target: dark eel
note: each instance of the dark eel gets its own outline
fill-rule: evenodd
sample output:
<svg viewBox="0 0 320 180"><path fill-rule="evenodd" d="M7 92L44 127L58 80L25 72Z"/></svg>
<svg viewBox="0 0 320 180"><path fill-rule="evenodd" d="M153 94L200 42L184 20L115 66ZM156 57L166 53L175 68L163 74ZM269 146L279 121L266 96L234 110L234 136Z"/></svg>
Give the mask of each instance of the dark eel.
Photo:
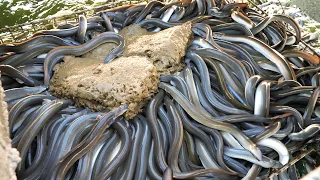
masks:
<svg viewBox="0 0 320 180"><path fill-rule="evenodd" d="M124 105L104 115L98 121L94 126L85 139L64 156L62 160L56 165L55 170L51 178L52 179L64 179L69 168L81 157L87 152L98 142L99 138L103 135L104 131L110 127L117 119L120 116L128 109L127 105Z"/></svg>
<svg viewBox="0 0 320 180"><path fill-rule="evenodd" d="M123 143L121 146L120 151L117 155L109 164L105 164L102 171L97 177L97 179L106 179L112 175L117 169L125 160L125 159L129 153L131 145L131 139L129 135L128 129L120 122L116 122L114 125L114 128L118 131L123 142Z"/></svg>
<svg viewBox="0 0 320 180"><path fill-rule="evenodd" d="M79 24L78 31L76 37L77 42L80 42L78 43L83 44L85 40L85 36L87 29L87 20L85 16L84 15L80 15L79 18Z"/></svg>
<svg viewBox="0 0 320 180"><path fill-rule="evenodd" d="M69 37L77 34L78 32L78 27L72 27L74 28L66 29L59 29L45 30L36 32L33 36L34 37L36 37L42 35L52 35L63 38L65 37ZM87 26L87 30L95 30L93 29L102 30L103 32L104 28L98 23L88 23Z"/></svg>
<svg viewBox="0 0 320 180"><path fill-rule="evenodd" d="M54 45L61 46L70 46L75 45L66 39L63 39L55 36L53 35L40 35L42 36L37 36L20 43L5 44L1 44L0 47L0 53L7 52L23 53L25 52L32 46L37 45L35 44L49 43L56 44Z"/></svg>
<svg viewBox="0 0 320 180"><path fill-rule="evenodd" d="M44 85L47 86L49 85L49 82L52 75L53 67L58 63L62 61L62 57L66 55L72 55L77 56L82 55L99 46L102 44L107 43L115 43L119 46L112 50L105 60L105 64L109 62L120 55L123 52L124 48L124 42L123 38L119 35L115 33L110 32L106 32L99 35L98 36L82 45L78 46L61 46L57 48L54 49L48 53L44 61Z"/></svg>

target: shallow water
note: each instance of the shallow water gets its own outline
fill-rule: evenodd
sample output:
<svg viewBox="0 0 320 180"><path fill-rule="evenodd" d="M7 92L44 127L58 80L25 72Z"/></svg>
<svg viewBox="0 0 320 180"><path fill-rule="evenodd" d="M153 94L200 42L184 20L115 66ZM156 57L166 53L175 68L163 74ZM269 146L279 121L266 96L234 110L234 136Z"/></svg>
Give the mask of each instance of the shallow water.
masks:
<svg viewBox="0 0 320 180"><path fill-rule="evenodd" d="M102 5L108 2L112 2L109 0L0 0L0 28L7 26L10 26L23 23L25 22L29 22L36 19L45 18L51 15L57 14L64 14L69 12L82 10L86 9L90 7L94 7Z"/></svg>

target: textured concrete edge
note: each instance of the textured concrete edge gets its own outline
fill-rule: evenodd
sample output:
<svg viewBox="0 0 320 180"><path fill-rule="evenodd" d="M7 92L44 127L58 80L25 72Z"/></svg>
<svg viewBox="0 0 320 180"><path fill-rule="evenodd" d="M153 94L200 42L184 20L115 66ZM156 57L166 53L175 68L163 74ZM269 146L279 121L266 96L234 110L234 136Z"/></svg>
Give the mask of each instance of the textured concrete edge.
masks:
<svg viewBox="0 0 320 180"><path fill-rule="evenodd" d="M4 100L5 95L4 92L1 81L0 82L0 155L1 153L0 160L0 175L1 179L16 180L17 178L15 172L17 165L20 161L19 152L14 148L12 148L11 144L11 140L9 136L9 124L8 117L7 104Z"/></svg>
<svg viewBox="0 0 320 180"><path fill-rule="evenodd" d="M313 170L303 177L302 176L301 180L319 180L320 178L320 166L317 167L317 168Z"/></svg>

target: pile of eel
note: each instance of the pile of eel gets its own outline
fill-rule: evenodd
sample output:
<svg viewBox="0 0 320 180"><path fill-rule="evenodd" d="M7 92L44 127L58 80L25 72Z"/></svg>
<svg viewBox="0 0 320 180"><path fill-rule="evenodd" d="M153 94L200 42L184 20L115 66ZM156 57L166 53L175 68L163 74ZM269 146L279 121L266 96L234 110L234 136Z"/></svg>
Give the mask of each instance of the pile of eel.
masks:
<svg viewBox="0 0 320 180"><path fill-rule="evenodd" d="M264 15L258 10L250 8L244 3L229 3L225 0L192 0L183 2L178 1L167 4L157 1L152 1L146 4L128 5L102 11L90 19L80 15L79 23L60 25L57 29L41 31L25 42L0 45L0 62L1 80L5 93L8 106L10 131L13 146L20 152L21 160L16 170L18 179L125 179L218 179L297 179L302 176L295 163L301 159L303 170L308 172L319 165L319 148L320 112L319 99L320 89L319 56L295 49L302 40L299 25L291 18L285 15ZM105 64L121 55L123 38L117 33L123 28L135 23L149 31L157 32L189 21L192 23L194 37L184 58L186 66L180 73L160 77L159 90L152 98L142 113L130 120L124 120L122 115L128 109L127 105L123 105L109 112L92 112L84 107L76 107L71 99L59 99L51 95L48 90L53 67L66 55L79 56L103 43L114 42L120 45L107 56Z"/></svg>

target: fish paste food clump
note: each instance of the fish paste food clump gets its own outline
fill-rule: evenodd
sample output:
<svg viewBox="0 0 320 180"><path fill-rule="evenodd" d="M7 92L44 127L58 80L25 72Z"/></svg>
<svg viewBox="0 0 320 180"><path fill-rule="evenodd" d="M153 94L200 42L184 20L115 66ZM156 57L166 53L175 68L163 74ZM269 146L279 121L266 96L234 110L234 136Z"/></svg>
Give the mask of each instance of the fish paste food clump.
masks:
<svg viewBox="0 0 320 180"><path fill-rule="evenodd" d="M126 119L130 119L142 111L142 107L145 105L155 92L157 92L160 75L171 74L178 72L183 68L182 58L184 57L190 39L192 34L190 22L155 33L149 33L144 29L136 25L128 26L119 33L124 37L126 46L122 57L115 59L108 63L104 64L104 59L117 45L113 43L105 43L80 57L66 56L63 62L55 66L54 70L54 74L50 82L50 91L55 95L59 97L73 99L78 105L87 107L95 111L110 110L117 107L122 104L129 104L129 109L125 114Z"/></svg>
<svg viewBox="0 0 320 180"><path fill-rule="evenodd" d="M181 25L166 29L159 32L158 33L143 35L139 37L131 35L128 43L125 48L124 56L143 56L148 57L149 61L150 61L155 65L158 70L159 74L164 75L172 74L180 71L184 66L183 59L181 59L185 56L189 41L193 35L191 30L192 24L189 22ZM130 40L134 38L134 41Z"/></svg>
<svg viewBox="0 0 320 180"><path fill-rule="evenodd" d="M158 88L159 76L155 67L144 57L121 57L109 63L105 64L99 60L86 58L79 58L68 56L66 56L63 63L60 64L55 67L55 72L50 82L50 90L54 95L72 99L79 105L88 107L93 110L98 111L111 110L123 104L128 104L129 108L125 115L126 119L130 119L140 112L142 107L146 101L150 99L152 94L156 92Z"/></svg>

